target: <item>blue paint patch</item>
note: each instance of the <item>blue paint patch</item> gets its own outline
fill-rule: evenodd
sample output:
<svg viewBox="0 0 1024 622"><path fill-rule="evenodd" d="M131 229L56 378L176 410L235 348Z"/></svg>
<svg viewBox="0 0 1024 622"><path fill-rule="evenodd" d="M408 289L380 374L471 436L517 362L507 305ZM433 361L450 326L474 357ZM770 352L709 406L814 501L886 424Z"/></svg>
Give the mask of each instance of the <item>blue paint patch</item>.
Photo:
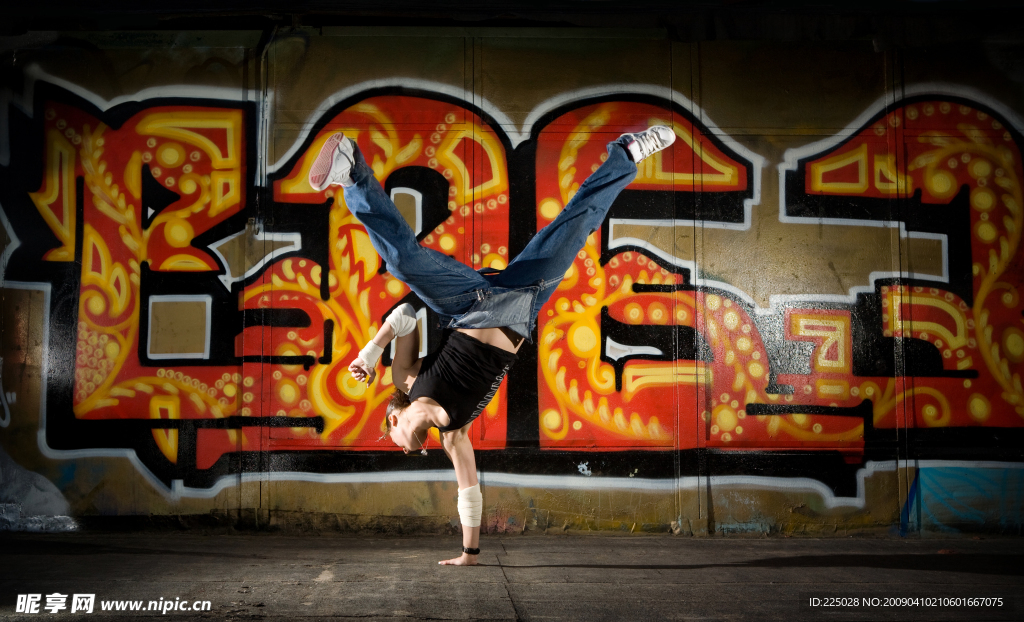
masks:
<svg viewBox="0 0 1024 622"><path fill-rule="evenodd" d="M77 461L72 460L62 462L58 469L58 474L54 481L55 486L61 490L65 490L74 481L77 470Z"/></svg>
<svg viewBox="0 0 1024 622"><path fill-rule="evenodd" d="M918 496L918 483L920 470L909 487L907 498L901 511L899 534L901 537L905 537L909 531L917 530L920 524L919 517L919 512L912 514L914 510ZM912 527L911 522L912 517L918 519L913 522L915 523ZM921 508L917 507L918 511Z"/></svg>
<svg viewBox="0 0 1024 622"><path fill-rule="evenodd" d="M942 531L952 533L980 528L1005 532L1019 532L1024 521L1024 470L1000 468L944 467L920 468L917 476L919 508L922 529Z"/></svg>
<svg viewBox="0 0 1024 622"><path fill-rule="evenodd" d="M745 521L741 522L716 522L714 528L716 533L729 534L770 533L772 525L768 522Z"/></svg>

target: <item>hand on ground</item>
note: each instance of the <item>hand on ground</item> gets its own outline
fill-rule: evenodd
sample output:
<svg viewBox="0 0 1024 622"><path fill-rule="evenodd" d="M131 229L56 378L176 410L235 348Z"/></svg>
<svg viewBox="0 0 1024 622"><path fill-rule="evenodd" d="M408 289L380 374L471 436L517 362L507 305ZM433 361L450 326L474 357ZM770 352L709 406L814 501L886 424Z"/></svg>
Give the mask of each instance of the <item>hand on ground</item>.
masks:
<svg viewBox="0 0 1024 622"><path fill-rule="evenodd" d="M464 553L461 556L451 559L438 562L441 565L468 566L477 565L477 555L471 555Z"/></svg>
<svg viewBox="0 0 1024 622"><path fill-rule="evenodd" d="M348 369L354 378L359 382L366 381L368 385L372 383L376 376L376 370L367 366L367 365L361 358L357 357L350 364Z"/></svg>

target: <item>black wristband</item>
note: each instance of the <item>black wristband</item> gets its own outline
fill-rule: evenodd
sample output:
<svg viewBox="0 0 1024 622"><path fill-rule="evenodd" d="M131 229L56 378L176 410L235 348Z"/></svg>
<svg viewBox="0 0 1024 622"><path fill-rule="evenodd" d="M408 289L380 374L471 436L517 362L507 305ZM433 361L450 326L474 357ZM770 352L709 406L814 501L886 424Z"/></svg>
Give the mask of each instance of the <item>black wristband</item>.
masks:
<svg viewBox="0 0 1024 622"><path fill-rule="evenodd" d="M472 555L479 555L481 549L477 548L469 548L464 546L462 550L463 550L464 553Z"/></svg>

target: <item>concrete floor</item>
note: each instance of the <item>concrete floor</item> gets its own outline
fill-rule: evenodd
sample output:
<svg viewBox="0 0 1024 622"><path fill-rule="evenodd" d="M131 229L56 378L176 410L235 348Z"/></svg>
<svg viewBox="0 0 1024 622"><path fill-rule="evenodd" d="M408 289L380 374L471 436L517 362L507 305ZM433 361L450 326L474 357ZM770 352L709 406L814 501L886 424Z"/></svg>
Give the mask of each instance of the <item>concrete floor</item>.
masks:
<svg viewBox="0 0 1024 622"><path fill-rule="evenodd" d="M1024 538L899 539L695 538L664 536L493 536L482 539L481 568L440 567L436 562L460 551L455 537L375 537L248 535L195 535L179 533L106 534L47 534L0 533L0 620L54 619L117 620L165 616L171 619L389 620L404 619L522 620L1024 620ZM97 595L93 614L70 613L71 606L54 616L44 609L36 615L15 613L18 594L42 593L42 607L53 592ZM160 600L210 601L212 610L199 614L177 611L101 612L100 600L140 600L143 608ZM809 598L883 598L878 606L811 607ZM952 606L925 599L949 597L1001 597L1003 606ZM915 606L895 606L884 598L924 598Z"/></svg>

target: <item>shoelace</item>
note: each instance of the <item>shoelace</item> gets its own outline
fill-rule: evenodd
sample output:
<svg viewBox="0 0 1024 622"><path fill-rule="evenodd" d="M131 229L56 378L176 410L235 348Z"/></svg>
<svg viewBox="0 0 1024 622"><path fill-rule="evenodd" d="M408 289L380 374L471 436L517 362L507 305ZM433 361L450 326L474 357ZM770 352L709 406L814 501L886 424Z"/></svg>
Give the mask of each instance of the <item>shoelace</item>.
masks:
<svg viewBox="0 0 1024 622"><path fill-rule="evenodd" d="M660 137L654 132L650 132L637 135L637 140L640 144L642 150L647 156L662 147Z"/></svg>

